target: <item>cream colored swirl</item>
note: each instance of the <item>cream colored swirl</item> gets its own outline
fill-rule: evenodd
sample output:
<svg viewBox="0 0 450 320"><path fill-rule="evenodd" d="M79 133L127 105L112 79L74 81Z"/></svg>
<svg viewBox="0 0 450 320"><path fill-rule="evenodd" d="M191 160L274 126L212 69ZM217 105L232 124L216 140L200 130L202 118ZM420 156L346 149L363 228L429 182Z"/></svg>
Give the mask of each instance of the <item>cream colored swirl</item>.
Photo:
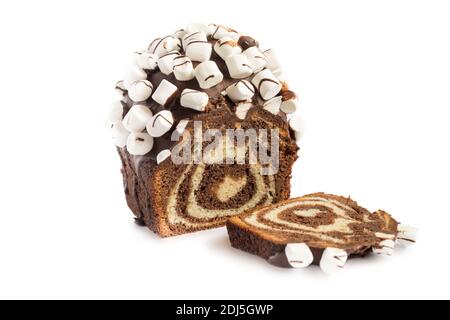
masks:
<svg viewBox="0 0 450 320"><path fill-rule="evenodd" d="M196 166L189 165L178 180L169 197L167 208L169 225L183 225L189 227L195 227L197 228L206 227L216 223L215 219L220 218L225 219L229 217L241 214L246 211L255 207L260 204L266 198L263 204L266 205L273 203L273 196L276 192L274 176L268 176L269 184L267 185L260 173L261 165L251 165L249 170L255 182L255 187L251 199L238 208L222 209L209 209L205 208L197 201L196 192L199 188L203 178L206 167L205 163ZM189 181L189 195L188 193L185 212L179 212L178 197L181 187L187 178ZM200 220L205 220L205 222L194 223L185 216ZM218 189L217 195L223 194L229 192L229 190L222 190ZM227 184L223 183L222 188L228 188ZM232 179L225 176L225 179ZM220 202L220 195L218 199Z"/></svg>
<svg viewBox="0 0 450 320"><path fill-rule="evenodd" d="M263 230L280 232L293 235L310 236L326 241L342 244L346 243L355 234L349 225L358 224L364 224L371 221L368 216L357 213L354 209L334 199L317 197L305 197L300 201L289 202L274 209L263 210L257 214L252 214L242 219L247 223L252 226ZM286 211L300 218L306 218L311 219L318 218L319 214L325 213L334 216L330 224L323 224L316 226L312 226L305 223L300 223L280 218ZM351 217L349 213L353 214L363 219L355 219ZM338 232L341 236L334 236L334 232Z"/></svg>

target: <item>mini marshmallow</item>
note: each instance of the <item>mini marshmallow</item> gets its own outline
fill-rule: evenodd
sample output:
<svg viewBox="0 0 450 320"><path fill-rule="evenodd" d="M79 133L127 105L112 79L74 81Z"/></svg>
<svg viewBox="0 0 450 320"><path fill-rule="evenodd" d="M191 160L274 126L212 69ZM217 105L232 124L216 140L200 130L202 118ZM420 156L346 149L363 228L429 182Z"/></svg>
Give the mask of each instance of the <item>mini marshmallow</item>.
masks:
<svg viewBox="0 0 450 320"><path fill-rule="evenodd" d="M264 55L259 49L258 47L254 46L253 46L244 51L243 53L248 59L252 68L254 73L260 72L264 69L268 62L267 58Z"/></svg>
<svg viewBox="0 0 450 320"><path fill-rule="evenodd" d="M207 36L211 35L212 31L210 27L208 25L199 23L191 23L187 26L186 31L189 33L202 32L206 34Z"/></svg>
<svg viewBox="0 0 450 320"><path fill-rule="evenodd" d="M234 102L243 101L247 101L253 98L255 94L255 90L253 86L250 82L245 80L242 80L230 86L226 89L226 92L229 98Z"/></svg>
<svg viewBox="0 0 450 320"><path fill-rule="evenodd" d="M395 246L395 242L392 240L384 240L379 243L379 246L375 247L372 249L375 254L380 255L390 256L393 254Z"/></svg>
<svg viewBox="0 0 450 320"><path fill-rule="evenodd" d="M278 115L280 111L280 109L282 102L282 98L281 96L277 96L267 101L263 104L263 109L275 115Z"/></svg>
<svg viewBox="0 0 450 320"><path fill-rule="evenodd" d="M331 274L335 273L341 270L344 266L347 261L348 257L347 252L341 249L333 248L328 248L324 250L320 263L321 270L326 273Z"/></svg>
<svg viewBox="0 0 450 320"><path fill-rule="evenodd" d="M265 100L269 100L279 94L282 88L282 85L269 69L266 69L256 74L252 81L255 86L263 99Z"/></svg>
<svg viewBox="0 0 450 320"><path fill-rule="evenodd" d="M204 89L208 89L213 87L223 81L224 76L220 71L217 65L214 61L207 61L198 65L195 70L195 76L197 79L201 88Z"/></svg>
<svg viewBox="0 0 450 320"><path fill-rule="evenodd" d="M227 28L221 25L215 24L209 24L209 26L212 38L218 40L224 37L226 37L229 32Z"/></svg>
<svg viewBox="0 0 450 320"><path fill-rule="evenodd" d="M296 95L292 91L288 90L282 92L282 98L281 111L282 111L287 114L292 114L296 112L298 108L298 100Z"/></svg>
<svg viewBox="0 0 450 320"><path fill-rule="evenodd" d="M160 57L158 61L158 66L161 72L167 75L169 75L173 73L174 63L174 59L179 56L181 54L177 51L172 51Z"/></svg>
<svg viewBox="0 0 450 320"><path fill-rule="evenodd" d="M160 84L154 93L152 97L156 102L163 106L165 106L171 103L176 94L178 90L178 88L174 85L168 81L164 79Z"/></svg>
<svg viewBox="0 0 450 320"><path fill-rule="evenodd" d="M132 155L141 156L139 155L144 155L151 151L153 147L154 141L154 140L151 136L146 133L131 133L128 138L127 140L127 144L126 144L128 152Z"/></svg>
<svg viewBox="0 0 450 320"><path fill-rule="evenodd" d="M182 42L184 51L185 51L187 46L190 42L195 41L207 42L207 35L203 32L195 32L191 33L188 33L184 36Z"/></svg>
<svg viewBox="0 0 450 320"><path fill-rule="evenodd" d="M212 38L213 38L217 40L221 39L225 37L231 38L233 40L237 42L240 36L237 31L231 29L221 25L214 24L210 24L209 26Z"/></svg>
<svg viewBox="0 0 450 320"><path fill-rule="evenodd" d="M415 228L410 226L400 224L398 227L398 231L397 242L400 245L404 247L408 247L416 243L418 235L418 229Z"/></svg>
<svg viewBox="0 0 450 320"><path fill-rule="evenodd" d="M160 164L170 157L171 157L171 151L167 149L166 150L162 150L162 151L158 153L157 158L157 162L158 166Z"/></svg>
<svg viewBox="0 0 450 320"><path fill-rule="evenodd" d="M267 59L267 61L266 68L271 70L274 74L281 74L282 72L282 68L278 58L274 50L273 49L269 49L263 52L263 53Z"/></svg>
<svg viewBox="0 0 450 320"><path fill-rule="evenodd" d="M313 263L314 258L311 250L306 244L302 243L293 243L287 245L285 249L285 253L288 261L290 265L294 268L305 268L309 266Z"/></svg>
<svg viewBox="0 0 450 320"><path fill-rule="evenodd" d="M122 121L124 107L121 101L116 101L109 106L108 111L107 120L109 125L110 125L118 121Z"/></svg>
<svg viewBox="0 0 450 320"><path fill-rule="evenodd" d="M181 44L180 40L176 37L172 35L163 38L159 38L154 40L149 46L148 50L151 54L155 54L159 57L160 57L172 51L180 51L181 49Z"/></svg>
<svg viewBox="0 0 450 320"><path fill-rule="evenodd" d="M180 100L181 106L199 111L204 112L207 105L209 101L209 95L204 92L189 89L185 89L182 93L181 95L181 99Z"/></svg>
<svg viewBox="0 0 450 320"><path fill-rule="evenodd" d="M193 64L189 57L183 56L179 56L174 59L173 64L173 71L175 76L178 81L189 81L193 79L195 77Z"/></svg>
<svg viewBox="0 0 450 320"><path fill-rule="evenodd" d="M174 34L174 36L178 38L180 40L184 39L183 38L187 33L188 32L184 29L181 29L177 30Z"/></svg>
<svg viewBox="0 0 450 320"><path fill-rule="evenodd" d="M112 138L114 143L117 147L122 148L126 146L128 137L130 133L123 125L121 121L114 122L116 123L111 124L111 130Z"/></svg>
<svg viewBox="0 0 450 320"><path fill-rule="evenodd" d="M162 136L166 133L170 131L174 123L174 119L172 114L170 111L164 110L155 115L149 122L147 125L147 131L151 136L156 138Z"/></svg>
<svg viewBox="0 0 450 320"><path fill-rule="evenodd" d="M227 59L226 62L227 67L231 77L235 79L243 79L248 77L253 74L253 70L247 57L243 54L235 54Z"/></svg>
<svg viewBox="0 0 450 320"><path fill-rule="evenodd" d="M123 124L126 129L131 132L140 132L146 129L146 127L150 120L152 119L153 115L151 111L147 106L141 105L134 105L128 112L123 120Z"/></svg>
<svg viewBox="0 0 450 320"><path fill-rule="evenodd" d="M138 67L145 70L155 70L157 67L158 56L147 51L139 51L135 53L135 62Z"/></svg>
<svg viewBox="0 0 450 320"><path fill-rule="evenodd" d="M210 60L212 52L212 46L209 42L205 41L191 41L186 45L185 50L185 52L186 56L190 58L192 61L200 62L204 62Z"/></svg>
<svg viewBox="0 0 450 320"><path fill-rule="evenodd" d="M239 103L236 107L236 111L235 113L237 117L241 120L245 120L246 117L249 111L253 106L253 104L251 103Z"/></svg>
<svg viewBox="0 0 450 320"><path fill-rule="evenodd" d="M224 60L225 60L234 55L242 53L242 49L238 44L237 42L232 39L228 37L224 37L226 38L222 38L215 43L214 48L215 52Z"/></svg>
<svg viewBox="0 0 450 320"><path fill-rule="evenodd" d="M116 92L121 96L119 97L123 97L126 93L127 91L124 84L124 81L119 81L118 83L117 81L115 88Z"/></svg>
<svg viewBox="0 0 450 320"><path fill-rule="evenodd" d="M142 102L148 99L152 94L153 90L153 86L151 82L147 80L138 80L133 83L129 89L128 94L131 100L135 102Z"/></svg>
<svg viewBox="0 0 450 320"><path fill-rule="evenodd" d="M124 82L123 82L126 89L129 90L133 83L140 80L146 80L147 78L147 74L143 69L136 67L132 67L127 73L125 77L124 78Z"/></svg>

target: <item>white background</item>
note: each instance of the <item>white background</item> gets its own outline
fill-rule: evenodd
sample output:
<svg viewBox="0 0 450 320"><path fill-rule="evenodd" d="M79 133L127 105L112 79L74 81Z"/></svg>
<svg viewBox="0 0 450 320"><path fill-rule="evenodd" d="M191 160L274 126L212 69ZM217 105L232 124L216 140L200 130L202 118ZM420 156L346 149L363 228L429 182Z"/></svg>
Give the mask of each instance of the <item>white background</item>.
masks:
<svg viewBox="0 0 450 320"><path fill-rule="evenodd" d="M450 9L449 1L319 1L131 1L17 1L0 1L1 176L0 186L0 298L247 298L294 299L337 298L449 298L449 211ZM116 98L113 88L128 66L134 51L145 47L153 38L170 33L192 21L223 23L259 39L263 48L275 47L283 61L291 86L301 97L300 114L307 126L301 158L296 165L293 186L293 196L320 191L349 195L371 210L385 209L401 221L421 228L421 240L415 247L397 251L394 257L351 260L341 274L329 278L313 267L307 270L278 270L259 258L232 249L228 243L226 231L221 229L164 240L134 225L123 194L119 159L104 127L105 107Z"/></svg>

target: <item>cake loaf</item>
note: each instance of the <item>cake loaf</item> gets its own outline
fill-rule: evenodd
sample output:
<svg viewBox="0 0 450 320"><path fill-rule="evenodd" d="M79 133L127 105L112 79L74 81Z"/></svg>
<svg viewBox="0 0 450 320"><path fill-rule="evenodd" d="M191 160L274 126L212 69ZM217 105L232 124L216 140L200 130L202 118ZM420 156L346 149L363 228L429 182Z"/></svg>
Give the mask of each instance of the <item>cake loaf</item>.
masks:
<svg viewBox="0 0 450 320"><path fill-rule="evenodd" d="M387 213L383 211L372 213L359 205L351 199L322 193L318 193L286 201L263 208L252 210L238 217L233 217L228 221L227 226L230 240L233 247L259 256L280 267L295 268L303 268L313 265L319 265L324 272L331 273L343 268L349 257L362 257L371 251L380 255L392 255L396 243L410 245L416 241L416 229L401 225Z"/></svg>
<svg viewBox="0 0 450 320"><path fill-rule="evenodd" d="M121 99L112 106L108 121L121 161L126 200L138 223L146 226L161 236L166 237L225 225L227 219L256 207L275 203L289 198L292 167L298 156L298 144L302 131L301 120L293 114L297 111L297 96L283 80L281 67L273 49L263 51L255 39L219 25L190 24L186 29L179 30L172 35L155 39L146 50L135 52L134 66L116 86ZM227 134L231 131L257 135L258 147L254 149L248 135L239 145ZM266 149L270 162L252 158L253 151ZM204 138L209 132L215 143L213 147ZM199 143L197 136L203 138Z"/></svg>

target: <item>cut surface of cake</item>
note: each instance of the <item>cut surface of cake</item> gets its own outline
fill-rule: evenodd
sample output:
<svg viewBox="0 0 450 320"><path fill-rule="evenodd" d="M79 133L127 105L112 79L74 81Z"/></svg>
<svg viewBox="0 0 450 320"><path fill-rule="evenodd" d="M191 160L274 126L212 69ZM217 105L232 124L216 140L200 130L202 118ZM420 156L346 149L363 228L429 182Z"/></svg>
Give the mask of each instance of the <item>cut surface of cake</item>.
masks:
<svg viewBox="0 0 450 320"><path fill-rule="evenodd" d="M269 205L289 198L292 167L298 156L298 144L302 131L301 121L294 115L297 109L297 97L282 79L282 70L273 50L262 50L255 39L219 25L190 24L186 29L179 30L172 35L155 39L146 50L135 52L134 65L123 80L115 85L121 99L112 106L108 122L122 162L123 180L127 202L138 222L164 237L207 229L225 225L227 219L259 206Z"/></svg>
<svg viewBox="0 0 450 320"><path fill-rule="evenodd" d="M247 212L240 216L229 219L227 227L232 246L263 258L276 266L291 268L303 268L313 265L319 265L326 273L331 273L343 268L348 258L367 255L371 251L380 255L392 255L396 243L407 245L416 242L416 229L401 225L387 213L382 210L372 213L349 198L320 193L316 193Z"/></svg>

